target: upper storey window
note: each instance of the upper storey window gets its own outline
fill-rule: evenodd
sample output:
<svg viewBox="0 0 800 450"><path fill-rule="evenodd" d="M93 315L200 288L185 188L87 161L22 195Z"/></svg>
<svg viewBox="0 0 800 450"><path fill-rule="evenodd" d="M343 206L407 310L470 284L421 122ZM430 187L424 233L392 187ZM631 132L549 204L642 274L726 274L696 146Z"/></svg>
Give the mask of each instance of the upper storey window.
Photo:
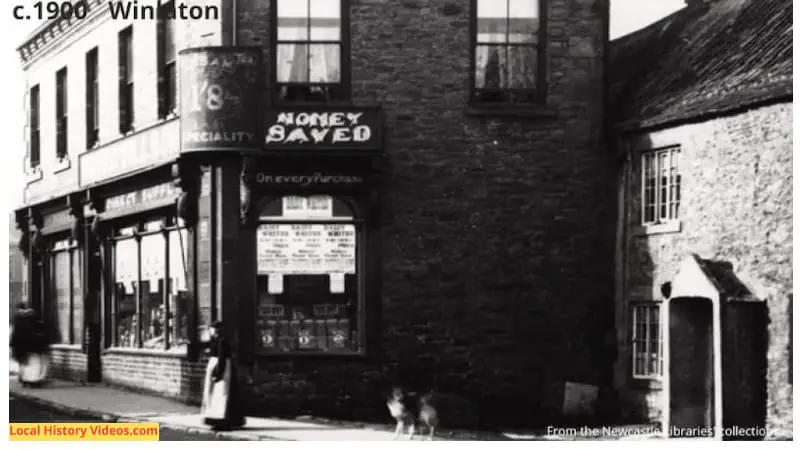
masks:
<svg viewBox="0 0 800 450"><path fill-rule="evenodd" d="M641 224L645 226L663 224L680 220L679 211L681 200L681 182L680 161L681 149L678 145L677 146L644 152L641 157L642 174L641 183L642 200Z"/></svg>
<svg viewBox="0 0 800 450"><path fill-rule="evenodd" d="M134 88L133 65L133 30L131 25L120 32L118 36L119 55L119 130L121 134L125 134L133 130L134 116Z"/></svg>
<svg viewBox="0 0 800 450"><path fill-rule="evenodd" d="M344 101L349 98L349 68L346 67L349 60L344 38L349 34L348 23L349 2L345 0L278 0L275 10L275 64L274 73L275 99L279 102L329 102Z"/></svg>
<svg viewBox="0 0 800 450"><path fill-rule="evenodd" d="M542 102L544 95L544 79L543 54L544 42L542 18L546 0L473 0L474 33L473 38L473 85L470 102L475 105L533 104Z"/></svg>
<svg viewBox="0 0 800 450"><path fill-rule="evenodd" d="M175 20L168 18L168 12L174 9L174 0L162 5L158 27L158 36L157 40L158 48L158 61L159 67L158 82L158 96L159 118L165 118L176 111L177 91L177 74L176 70L177 50L175 39Z"/></svg>
<svg viewBox="0 0 800 450"><path fill-rule="evenodd" d="M96 46L86 54L86 145L89 150L98 144L99 137L99 77L98 54L98 49Z"/></svg>
<svg viewBox="0 0 800 450"><path fill-rule="evenodd" d="M56 158L60 161L66 158L68 153L68 120L67 97L68 93L67 74L67 68L62 68L56 74Z"/></svg>
<svg viewBox="0 0 800 450"><path fill-rule="evenodd" d="M39 167L41 161L40 138L40 89L38 84L30 88L29 97L29 131L29 164L31 168Z"/></svg>

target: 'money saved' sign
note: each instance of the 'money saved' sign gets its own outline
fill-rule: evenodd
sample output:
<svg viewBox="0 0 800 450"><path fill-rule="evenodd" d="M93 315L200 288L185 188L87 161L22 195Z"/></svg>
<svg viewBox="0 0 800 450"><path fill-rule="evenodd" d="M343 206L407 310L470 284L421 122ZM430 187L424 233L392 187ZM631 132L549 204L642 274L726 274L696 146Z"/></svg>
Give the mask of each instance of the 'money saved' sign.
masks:
<svg viewBox="0 0 800 450"><path fill-rule="evenodd" d="M269 125L265 134L265 148L307 148L312 149L317 147L340 148L380 149L381 120L375 111L349 111L299 112L295 111L289 112L283 111L268 113Z"/></svg>

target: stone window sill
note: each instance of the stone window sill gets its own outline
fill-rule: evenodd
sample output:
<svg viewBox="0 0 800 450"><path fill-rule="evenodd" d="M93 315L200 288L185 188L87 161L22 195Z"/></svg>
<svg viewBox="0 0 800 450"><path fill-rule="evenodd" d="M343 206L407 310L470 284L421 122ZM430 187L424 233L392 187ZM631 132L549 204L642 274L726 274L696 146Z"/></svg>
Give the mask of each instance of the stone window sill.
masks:
<svg viewBox="0 0 800 450"><path fill-rule="evenodd" d="M26 171L26 183L32 183L40 180L44 177L40 165L35 167L29 167Z"/></svg>
<svg viewBox="0 0 800 450"><path fill-rule="evenodd" d="M78 351L82 351L82 346L79 344L67 344L60 343L56 344L51 344L50 347L51 350L63 350Z"/></svg>
<svg viewBox="0 0 800 450"><path fill-rule="evenodd" d="M676 233L681 232L682 226L681 221L677 220L663 223L651 224L637 226L634 230L633 234L637 236L644 236L661 234Z"/></svg>
<svg viewBox="0 0 800 450"><path fill-rule="evenodd" d="M71 166L71 162L69 157L68 155L63 158L57 160L53 173L55 174L68 170Z"/></svg>
<svg viewBox="0 0 800 450"><path fill-rule="evenodd" d="M656 390L663 390L663 382L661 378L655 378L657 377L649 378L644 378L632 377L629 382L629 385L633 388L639 389Z"/></svg>
<svg viewBox="0 0 800 450"><path fill-rule="evenodd" d="M120 138L122 138L130 136L137 133L138 131L137 125L134 123L132 123L127 131L123 132L120 132L119 137ZM160 123L162 121L157 119L156 123Z"/></svg>
<svg viewBox="0 0 800 450"><path fill-rule="evenodd" d="M177 357L175 356L183 357L187 356L188 351L186 347L180 347L167 350L159 349L128 348L123 347L112 347L107 349L102 353L107 354L114 354L133 355L146 356L169 357Z"/></svg>
<svg viewBox="0 0 800 450"><path fill-rule="evenodd" d="M511 105L485 105L475 104L467 107L464 115L478 117L514 117L535 118L548 119L558 117L558 113L551 108L538 105L525 106Z"/></svg>

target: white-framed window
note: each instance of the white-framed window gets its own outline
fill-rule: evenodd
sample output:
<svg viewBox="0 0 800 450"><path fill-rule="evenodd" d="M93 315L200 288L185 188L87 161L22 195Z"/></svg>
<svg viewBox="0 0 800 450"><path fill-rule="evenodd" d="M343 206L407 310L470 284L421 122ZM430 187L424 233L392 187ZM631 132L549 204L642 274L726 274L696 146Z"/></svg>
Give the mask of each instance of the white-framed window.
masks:
<svg viewBox="0 0 800 450"><path fill-rule="evenodd" d="M646 152L641 155L642 189L642 210L641 221L642 225L654 225L678 221L681 196L680 158L681 150L679 146L674 146Z"/></svg>
<svg viewBox="0 0 800 450"><path fill-rule="evenodd" d="M545 89L545 74L544 69L546 28L543 19L548 9L548 0L473 0L471 8L474 25L472 40L472 58L473 70L470 102L477 105L496 104L534 104L543 102Z"/></svg>
<svg viewBox="0 0 800 450"><path fill-rule="evenodd" d="M349 99L349 57L347 43L350 2L343 0L279 0L273 3L273 22L275 26L273 83L275 100L279 102L319 102L342 101Z"/></svg>
<svg viewBox="0 0 800 450"><path fill-rule="evenodd" d="M632 376L636 379L659 379L663 374L663 336L660 317L661 302L633 303L631 312L632 342Z"/></svg>

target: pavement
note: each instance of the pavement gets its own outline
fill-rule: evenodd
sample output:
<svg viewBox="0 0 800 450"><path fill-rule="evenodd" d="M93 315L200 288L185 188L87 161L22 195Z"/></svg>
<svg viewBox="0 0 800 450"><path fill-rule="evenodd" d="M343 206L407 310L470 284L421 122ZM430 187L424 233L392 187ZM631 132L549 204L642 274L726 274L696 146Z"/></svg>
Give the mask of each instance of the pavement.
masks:
<svg viewBox="0 0 800 450"><path fill-rule="evenodd" d="M13 397L9 399L9 423L103 423L103 419L94 419L83 417L73 416L46 409L24 400L15 399ZM222 438L208 434L194 433L189 433L177 430L161 429L159 435L159 441L232 441L240 439Z"/></svg>
<svg viewBox="0 0 800 450"><path fill-rule="evenodd" d="M82 384L54 379L41 388L22 387L15 376L9 376L9 392L10 400L30 403L33 407L56 412L61 415L99 420L106 422L158 422L162 429L197 435L219 440L335 441L387 441L393 439L394 426L390 424L370 424L328 421L304 416L293 420L257 417L247 417L246 427L234 431L214 432L204 424L199 407L164 398L132 392L103 385ZM439 431L433 440L499 440L508 441L609 439L601 437L561 436L549 435L544 430L537 432L495 432ZM649 439L655 437L653 433L634 430L612 440Z"/></svg>
<svg viewBox="0 0 800 450"><path fill-rule="evenodd" d="M201 434L228 440L334 441L341 440L350 441L355 440L378 441L393 440L393 427L387 424L362 425L345 423L325 424L313 419L293 420L253 417L248 417L245 427L236 431L215 432L205 425L198 407L163 398L141 394L102 385L88 385L53 379L41 388L22 387L15 376L9 376L9 395L12 400L31 403L36 407L71 416L101 420L107 422L158 422L162 429ZM481 438L460 435L448 437L436 436L434 440L495 440L485 436ZM517 440L497 435L497 440Z"/></svg>

